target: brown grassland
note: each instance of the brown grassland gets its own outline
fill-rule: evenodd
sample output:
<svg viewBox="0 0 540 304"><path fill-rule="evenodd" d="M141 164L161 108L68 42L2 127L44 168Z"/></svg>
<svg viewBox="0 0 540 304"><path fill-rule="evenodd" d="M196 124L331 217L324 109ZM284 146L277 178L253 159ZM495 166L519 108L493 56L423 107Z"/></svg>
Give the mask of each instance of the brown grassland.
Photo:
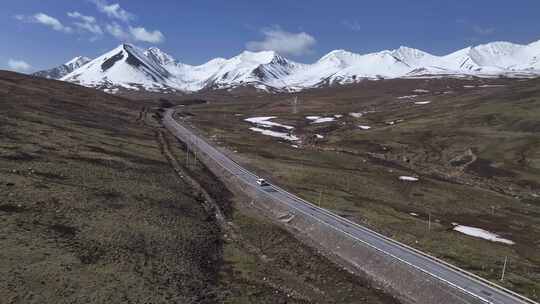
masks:
<svg viewBox="0 0 540 304"><path fill-rule="evenodd" d="M186 154L182 145L161 127L153 109L159 108L158 101L134 101L69 84L1 71L0 79L0 303L374 303L397 303L393 298L370 286L369 282L350 274L263 217L242 208L242 201L230 193L200 163L173 169L170 162L185 164ZM226 215L227 231L222 225L186 176L190 176L203 186Z"/></svg>
<svg viewBox="0 0 540 304"><path fill-rule="evenodd" d="M202 131L215 143L228 149L236 159L270 180L309 200L348 218L505 286L538 301L540 294L540 80L501 79L411 79L368 81L350 86L310 90L294 94L269 94L253 91L206 92L196 95L207 103L183 107L191 123ZM277 116L272 121L295 127L292 133L301 141L290 142L251 131L253 125L243 120L254 116ZM516 243L511 245L466 236L452 229L457 223L487 230ZM316 124L305 118L310 115L328 117L339 116L332 122ZM505 281L499 281L505 257L509 260ZM418 176L419 182L400 181L399 176ZM293 104L294 95L299 98L296 110ZM274 127L272 131L287 132L283 128ZM366 131L360 125L372 127Z"/></svg>

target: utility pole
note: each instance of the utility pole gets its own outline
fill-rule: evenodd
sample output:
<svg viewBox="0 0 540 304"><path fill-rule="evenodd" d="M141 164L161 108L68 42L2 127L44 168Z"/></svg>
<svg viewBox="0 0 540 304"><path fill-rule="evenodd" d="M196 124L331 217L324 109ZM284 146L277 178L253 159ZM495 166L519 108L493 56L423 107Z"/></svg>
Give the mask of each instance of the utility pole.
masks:
<svg viewBox="0 0 540 304"><path fill-rule="evenodd" d="M298 102L298 100L297 96L295 96L293 102L293 114L297 114L298 112L297 106Z"/></svg>
<svg viewBox="0 0 540 304"><path fill-rule="evenodd" d="M186 139L185 143L186 151L186 167L188 166L189 150L189 143Z"/></svg>
<svg viewBox="0 0 540 304"><path fill-rule="evenodd" d="M506 256L505 259L503 267L500 281L503 282L504 280L505 273L506 271L508 256Z"/></svg>
<svg viewBox="0 0 540 304"><path fill-rule="evenodd" d="M186 167L189 167L189 145L186 145L187 149L186 150Z"/></svg>

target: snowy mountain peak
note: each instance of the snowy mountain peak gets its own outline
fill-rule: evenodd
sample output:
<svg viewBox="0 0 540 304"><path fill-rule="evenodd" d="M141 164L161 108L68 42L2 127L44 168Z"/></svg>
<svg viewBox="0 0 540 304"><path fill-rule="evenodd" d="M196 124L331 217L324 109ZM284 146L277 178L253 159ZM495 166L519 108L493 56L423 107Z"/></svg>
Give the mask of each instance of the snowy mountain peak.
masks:
<svg viewBox="0 0 540 304"><path fill-rule="evenodd" d="M82 85L107 89L122 87L128 89L137 90L142 87L146 90L170 90L177 86L173 81L169 80L170 74L165 68L144 54L144 51L130 44L122 44L111 51L89 62L80 68L61 78L61 80L77 83Z"/></svg>
<svg viewBox="0 0 540 304"><path fill-rule="evenodd" d="M418 49L408 47L404 46L400 46L398 49L391 51L392 55L399 60L407 65L412 68L419 68L432 66L437 64L438 57L431 54Z"/></svg>
<svg viewBox="0 0 540 304"><path fill-rule="evenodd" d="M284 87L282 78L291 74L299 65L285 58L274 51L265 51L257 52L245 51L240 54L230 59L219 62L216 70L205 82L205 87L216 88L227 88L237 86L253 85L261 88L266 86L275 87Z"/></svg>
<svg viewBox="0 0 540 304"><path fill-rule="evenodd" d="M421 50L404 46L401 46L397 49L392 51L393 56L394 56L402 60L407 62L411 60L420 60L427 57L430 57L434 56L430 54Z"/></svg>
<svg viewBox="0 0 540 304"><path fill-rule="evenodd" d="M480 50L492 53L493 54L510 54L516 50L521 48L524 46L523 45L511 43L509 42L499 41L495 41L497 42L493 42L476 46L475 46L470 49L476 50Z"/></svg>
<svg viewBox="0 0 540 304"><path fill-rule="evenodd" d="M470 49L470 56L478 63L482 65L488 65L494 63L498 66L503 67L516 64L515 59L513 55L522 50L524 46L507 42L502 42L494 42L477 46Z"/></svg>
<svg viewBox="0 0 540 304"><path fill-rule="evenodd" d="M148 49L143 53L147 56L151 58L158 63L162 65L175 64L179 63L172 57L172 56L164 52L158 48L156 47L152 47Z"/></svg>
<svg viewBox="0 0 540 304"><path fill-rule="evenodd" d="M358 56L360 55L345 50L343 49L337 49L339 50L334 50L328 53L321 58L320 58L318 62L337 61L342 62L350 60L353 57Z"/></svg>

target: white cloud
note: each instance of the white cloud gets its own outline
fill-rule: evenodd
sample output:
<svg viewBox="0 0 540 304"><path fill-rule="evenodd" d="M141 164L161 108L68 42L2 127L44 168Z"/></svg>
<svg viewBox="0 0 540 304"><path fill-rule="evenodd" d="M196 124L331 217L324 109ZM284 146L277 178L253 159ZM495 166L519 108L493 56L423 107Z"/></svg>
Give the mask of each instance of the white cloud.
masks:
<svg viewBox="0 0 540 304"><path fill-rule="evenodd" d="M72 12L68 12L67 15L72 18L81 20L88 23L96 23L96 21L95 17L91 16L87 16L80 13L76 11Z"/></svg>
<svg viewBox="0 0 540 304"><path fill-rule="evenodd" d="M131 27L131 26L127 29L117 23L107 24L105 30L111 35L119 40L124 41L138 41L152 43L162 43L165 39L164 35L158 30L150 31L142 27Z"/></svg>
<svg viewBox="0 0 540 304"><path fill-rule="evenodd" d="M17 15L16 14L15 18L20 21L32 23L36 23L44 25L53 29L54 30L63 32L68 33L72 33L72 28L64 25L57 19L44 13L37 13L31 16Z"/></svg>
<svg viewBox="0 0 540 304"><path fill-rule="evenodd" d="M30 70L32 68L31 65L24 61L23 60L9 59L8 62L8 67L12 70L20 72L26 72Z"/></svg>
<svg viewBox="0 0 540 304"><path fill-rule="evenodd" d="M152 43L159 43L163 42L165 38L163 34L158 30L150 31L147 30L143 27L130 27L130 32L134 39L137 41L147 42Z"/></svg>
<svg viewBox="0 0 540 304"><path fill-rule="evenodd" d="M66 14L70 17L80 21L74 22L75 26L80 29L91 33L99 36L103 34L103 31L100 25L97 24L96 21L95 17L91 16L87 16L75 11L76 12L69 12Z"/></svg>
<svg viewBox="0 0 540 304"><path fill-rule="evenodd" d="M101 35L103 34L103 30L101 28L98 24L87 23L81 22L75 22L74 25L83 30L85 30L96 35Z"/></svg>
<svg viewBox="0 0 540 304"><path fill-rule="evenodd" d="M124 22L128 22L136 17L135 16L135 15L121 8L120 4L116 3L110 4L105 0L92 0L92 1L102 13L106 14L109 18L117 19L122 21Z"/></svg>
<svg viewBox="0 0 540 304"><path fill-rule="evenodd" d="M293 33L282 30L279 26L271 28L263 29L262 32L265 37L265 39L261 41L251 41L246 44L246 48L253 51L272 50L282 54L288 54L298 56L311 52L311 48L316 44L316 39L312 36L304 32L297 33Z"/></svg>
<svg viewBox="0 0 540 304"><path fill-rule="evenodd" d="M495 28L491 27L486 27L475 24L473 24L466 19L462 18L458 18L457 20L456 18L456 23L467 27L472 27L470 28L475 34L480 35L484 35L484 36L493 34L495 32Z"/></svg>
<svg viewBox="0 0 540 304"><path fill-rule="evenodd" d="M120 25L116 23L111 23L113 24L107 24L106 27L107 32L116 38L123 41L127 41L130 40L130 36Z"/></svg>
<svg viewBox="0 0 540 304"><path fill-rule="evenodd" d="M358 32L362 30L362 27L359 22L355 20L353 21L347 20L343 20L342 22L342 26L343 25L350 30L356 32Z"/></svg>
<svg viewBox="0 0 540 304"><path fill-rule="evenodd" d="M474 27L473 25L473 30L476 34L483 35L489 35L494 33L496 29L487 27L483 27L476 25Z"/></svg>
<svg viewBox="0 0 540 304"><path fill-rule="evenodd" d="M130 21L135 19L135 15L125 10L117 3L110 4L107 0L88 0L95 4L99 10L110 18L119 20L125 22L124 26L115 22L110 23L105 26L105 31L119 40L124 41L138 41L152 43L159 43L164 42L165 38L162 32L158 30L148 30L142 26L131 26Z"/></svg>

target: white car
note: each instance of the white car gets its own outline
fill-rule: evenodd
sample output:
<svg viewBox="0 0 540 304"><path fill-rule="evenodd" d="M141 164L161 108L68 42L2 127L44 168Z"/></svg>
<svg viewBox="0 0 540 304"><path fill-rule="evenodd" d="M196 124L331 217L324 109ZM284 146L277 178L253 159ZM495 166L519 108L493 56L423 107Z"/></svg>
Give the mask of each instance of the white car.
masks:
<svg viewBox="0 0 540 304"><path fill-rule="evenodd" d="M262 187L264 186L268 186L270 185L265 179L259 178L260 179L256 179L258 180L256 181L258 185Z"/></svg>

